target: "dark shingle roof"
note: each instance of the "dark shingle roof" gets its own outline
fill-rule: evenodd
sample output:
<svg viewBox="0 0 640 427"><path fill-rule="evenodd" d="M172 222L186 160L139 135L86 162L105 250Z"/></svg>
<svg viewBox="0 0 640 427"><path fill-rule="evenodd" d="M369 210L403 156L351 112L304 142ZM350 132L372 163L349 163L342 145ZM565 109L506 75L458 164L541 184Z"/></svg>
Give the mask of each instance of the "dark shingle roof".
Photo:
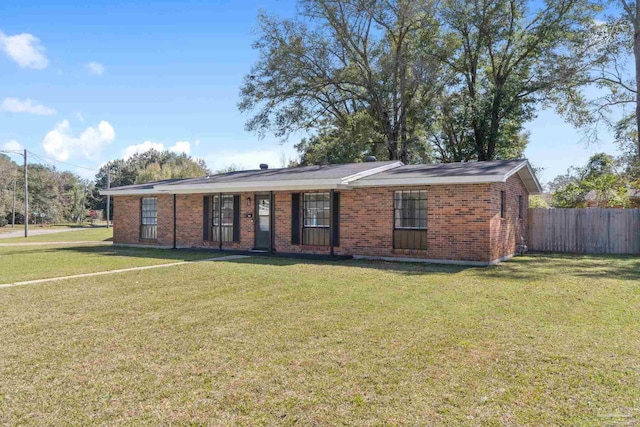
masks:
<svg viewBox="0 0 640 427"><path fill-rule="evenodd" d="M413 165L406 165L376 174L362 179L362 181L371 180L401 178L405 179L414 178L466 176L505 175L526 160L518 159L516 160L501 160L478 162L454 163Z"/></svg>
<svg viewBox="0 0 640 427"><path fill-rule="evenodd" d="M407 185L452 184L458 183L501 182L517 171L531 194L540 192L540 186L526 160L499 161L458 163L427 165L403 165L397 161L357 163L334 165L324 165L277 169L263 169L231 172L199 178L166 180L103 190L101 194L115 194L178 193L200 193L216 191L264 191L301 189L336 188Z"/></svg>
<svg viewBox="0 0 640 427"><path fill-rule="evenodd" d="M115 190L153 190L154 186L159 185L165 185L172 184L188 180L188 178L175 178L173 179L169 179L165 180L148 182L148 183L127 185L125 186L113 187L110 189Z"/></svg>
<svg viewBox="0 0 640 427"><path fill-rule="evenodd" d="M395 163L395 161L387 161L385 162L371 162L331 165L318 165L290 168L237 171L220 174L212 175L208 177L183 180L169 185L191 185L241 182L249 182L293 180L335 179L339 179L363 172L368 170Z"/></svg>

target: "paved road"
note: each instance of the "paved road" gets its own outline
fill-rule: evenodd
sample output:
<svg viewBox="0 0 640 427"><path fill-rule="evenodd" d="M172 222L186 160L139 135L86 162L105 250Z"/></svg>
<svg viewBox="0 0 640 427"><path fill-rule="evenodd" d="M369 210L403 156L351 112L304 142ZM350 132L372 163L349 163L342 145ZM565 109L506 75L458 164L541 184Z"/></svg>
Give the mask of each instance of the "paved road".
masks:
<svg viewBox="0 0 640 427"><path fill-rule="evenodd" d="M36 226L29 226L28 236L32 236L48 234L53 234L62 232L75 231L85 230L88 228L45 228L43 229ZM11 231L3 233L0 233L0 239L20 237L24 237L24 226L16 226L15 231Z"/></svg>

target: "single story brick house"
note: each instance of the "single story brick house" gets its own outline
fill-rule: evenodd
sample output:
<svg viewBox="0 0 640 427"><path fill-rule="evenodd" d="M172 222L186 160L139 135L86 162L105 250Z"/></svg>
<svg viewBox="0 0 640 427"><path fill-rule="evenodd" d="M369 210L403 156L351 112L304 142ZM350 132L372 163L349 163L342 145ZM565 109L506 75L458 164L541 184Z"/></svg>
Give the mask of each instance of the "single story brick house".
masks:
<svg viewBox="0 0 640 427"><path fill-rule="evenodd" d="M177 248L204 248L233 251L257 251L278 254L306 254L419 260L480 265L490 265L509 258L527 245L528 196L542 191L528 160L510 160L430 165L405 165L398 161L372 162L273 169L261 164L261 169L224 173L201 178L171 180L112 188L100 193L113 196L114 228L114 243Z"/></svg>

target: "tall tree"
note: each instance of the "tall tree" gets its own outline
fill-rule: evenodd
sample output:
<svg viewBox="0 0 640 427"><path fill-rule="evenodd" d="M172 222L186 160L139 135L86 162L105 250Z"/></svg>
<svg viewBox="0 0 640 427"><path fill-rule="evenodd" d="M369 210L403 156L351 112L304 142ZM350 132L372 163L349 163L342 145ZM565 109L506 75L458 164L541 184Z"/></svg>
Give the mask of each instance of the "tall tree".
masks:
<svg viewBox="0 0 640 427"><path fill-rule="evenodd" d="M260 33L254 47L259 50L260 58L244 81L241 91L240 110L255 112L245 127L260 134L271 132L278 136L287 136L296 131L338 128L346 129L354 115L364 112L373 118L374 131L381 135L387 158L408 161L411 148L415 143L423 126L421 113L435 92L439 76L439 63L429 60L427 53L436 48L437 26L434 1L392 0L302 0L299 19L280 19L263 14L259 15Z"/></svg>
<svg viewBox="0 0 640 427"><path fill-rule="evenodd" d="M605 21L598 23L598 37L601 41L599 49L604 59L594 73L593 80L600 89L604 89L605 94L592 102L592 116L589 124L596 130L598 124L602 122L614 129L616 140L624 154L629 157L631 166L640 168L640 3L626 0L612 0L610 4L613 12ZM625 110L626 105L634 107L631 113ZM622 107L623 116L620 120L618 114L621 109L615 107ZM593 132L596 139L598 132Z"/></svg>
<svg viewBox="0 0 640 427"><path fill-rule="evenodd" d="M543 105L554 105L557 110L570 115L585 104L578 87L586 80L592 62L589 32L593 27L593 19L599 8L595 3L583 0L549 0L541 3L528 0L444 0L439 15L443 23L444 39L448 44L452 39L456 45L453 55L442 56L438 59L447 64L447 70L454 78L445 104L441 106L440 133L457 161L469 158L469 144L478 160L490 160L515 153L514 144L522 143L521 134L523 124L535 117L536 109Z"/></svg>

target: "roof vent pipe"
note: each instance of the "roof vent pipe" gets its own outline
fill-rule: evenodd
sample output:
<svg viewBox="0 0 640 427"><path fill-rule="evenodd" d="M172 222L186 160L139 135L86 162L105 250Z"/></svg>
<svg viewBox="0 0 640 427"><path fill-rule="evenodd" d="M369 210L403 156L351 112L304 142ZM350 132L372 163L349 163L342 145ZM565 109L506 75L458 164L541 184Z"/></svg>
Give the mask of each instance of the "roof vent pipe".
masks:
<svg viewBox="0 0 640 427"><path fill-rule="evenodd" d="M260 169L264 170L268 169L269 165L268 167L268 164L263 163L259 165Z"/></svg>
<svg viewBox="0 0 640 427"><path fill-rule="evenodd" d="M365 157L365 162L376 162L377 160L375 156L369 156Z"/></svg>

